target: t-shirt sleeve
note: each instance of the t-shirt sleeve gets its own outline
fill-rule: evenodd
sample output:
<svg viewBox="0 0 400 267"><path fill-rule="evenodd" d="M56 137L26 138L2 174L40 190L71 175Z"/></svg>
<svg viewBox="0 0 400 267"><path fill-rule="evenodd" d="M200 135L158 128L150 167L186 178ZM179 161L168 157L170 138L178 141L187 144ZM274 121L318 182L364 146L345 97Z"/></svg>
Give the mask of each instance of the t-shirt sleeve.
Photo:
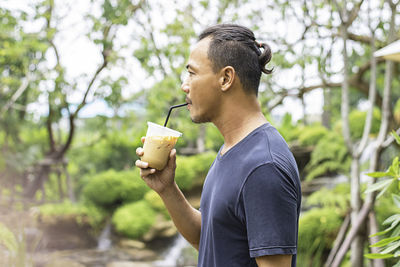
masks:
<svg viewBox="0 0 400 267"><path fill-rule="evenodd" d="M298 225L297 218L297 201L298 195L294 181L272 163L268 163L260 166L250 174L242 188L238 203L238 216L246 226L248 238L250 256L254 258L266 255L289 254L296 254L297 234L297 229Z"/></svg>

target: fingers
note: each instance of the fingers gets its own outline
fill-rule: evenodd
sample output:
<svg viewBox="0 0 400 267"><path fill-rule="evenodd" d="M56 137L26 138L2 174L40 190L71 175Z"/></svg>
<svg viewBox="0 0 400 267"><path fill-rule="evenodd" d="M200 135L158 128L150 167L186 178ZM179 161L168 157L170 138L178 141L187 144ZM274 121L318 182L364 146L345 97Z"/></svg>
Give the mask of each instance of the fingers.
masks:
<svg viewBox="0 0 400 267"><path fill-rule="evenodd" d="M140 160L136 160L135 165L141 169L147 169L148 167L148 163Z"/></svg>
<svg viewBox="0 0 400 267"><path fill-rule="evenodd" d="M135 163L136 167L140 168L140 173L141 177L144 177L155 173L156 171L155 169L151 168L149 168L148 163L140 160L137 160Z"/></svg>
<svg viewBox="0 0 400 267"><path fill-rule="evenodd" d="M136 149L136 153L138 157L139 155L139 157L143 156L144 152L143 148L139 147Z"/></svg>
<svg viewBox="0 0 400 267"><path fill-rule="evenodd" d="M140 171L140 175L143 179L144 178L155 173L156 171L157 170L153 169L147 168L149 169L141 169Z"/></svg>

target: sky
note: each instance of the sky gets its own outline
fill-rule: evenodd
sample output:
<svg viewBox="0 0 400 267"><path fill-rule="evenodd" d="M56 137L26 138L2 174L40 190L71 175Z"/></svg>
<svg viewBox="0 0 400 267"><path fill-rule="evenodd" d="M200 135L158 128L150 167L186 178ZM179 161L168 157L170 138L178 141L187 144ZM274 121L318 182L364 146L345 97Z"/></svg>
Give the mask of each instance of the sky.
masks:
<svg viewBox="0 0 400 267"><path fill-rule="evenodd" d="M58 26L60 30L55 40L56 45L59 47L60 55L62 65L66 67L67 77L72 80L79 79L83 81L87 81L95 71L97 67L101 62L101 56L97 47L86 38L85 34L89 26L88 22L83 19L83 15L88 11L92 13L100 12L100 10L91 9L90 1L86 0L71 0L67 1L55 1L61 5L56 8L58 16L62 18L62 23ZM134 93L138 90L151 86L156 80L147 77L145 72L141 67L139 62L133 58L132 54L124 53L121 49L121 53L126 59L124 65L114 67L103 74L113 77L118 77L125 74L129 79L127 87L122 93L126 96ZM303 118L303 109L299 99L291 97L286 97L283 104L274 109L272 115L275 117L283 116L287 111L291 114L294 121ZM305 99L306 114L322 114L323 96L322 90L315 90L305 95ZM84 108L80 113L80 117L90 117L99 114L112 116L112 110L108 107L104 101L95 101ZM27 3L31 3L35 1L19 0L9 0L1 3L2 6L7 8L32 12ZM38 115L47 113L46 97L44 93L39 99L39 103L30 106L29 110ZM296 38L300 31L296 28L296 24L281 23L280 25L275 25L282 31L287 33L288 38ZM289 78L291 74L286 72L280 72L278 65L274 73L275 79L280 79L283 83L287 82L287 87L291 88L297 83ZM162 27L166 21L173 19L173 14L166 12L167 15L155 14L153 24ZM129 32L129 25L126 29L121 29L118 33L118 39L121 40L121 44L127 44L132 37ZM48 59L48 67L51 68L55 65L55 58L53 53L50 49L46 56ZM84 88L79 88L78 92L74 95L69 96L71 100L77 102L81 99ZM28 24L24 26L26 31L35 31L42 25L38 24ZM43 82L41 86L44 92L52 86ZM307 80L312 83L312 78ZM88 84L84 82L78 84Z"/></svg>

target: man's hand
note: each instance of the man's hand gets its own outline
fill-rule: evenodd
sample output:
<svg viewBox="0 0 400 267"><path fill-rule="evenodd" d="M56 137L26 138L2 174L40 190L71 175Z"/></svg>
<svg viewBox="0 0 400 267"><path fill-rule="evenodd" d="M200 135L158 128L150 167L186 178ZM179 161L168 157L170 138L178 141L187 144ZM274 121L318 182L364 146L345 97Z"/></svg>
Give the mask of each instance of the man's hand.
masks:
<svg viewBox="0 0 400 267"><path fill-rule="evenodd" d="M160 194L168 187L173 186L176 166L176 149L172 149L170 153L168 162L166 166L163 170L159 171L153 168L149 168L148 163L140 160L136 160L135 164L140 170L140 175L149 187L155 191ZM139 147L136 151L137 156L142 157L144 153L143 148ZM143 144L145 141L145 137L140 138Z"/></svg>
<svg viewBox="0 0 400 267"><path fill-rule="evenodd" d="M166 167L161 171L149 167L147 162L137 160L135 164L140 170L140 174L142 178L147 184L148 186L159 194L179 232L184 236L186 240L190 243L198 250L199 245L201 225L201 213L192 207L178 187L174 180L176 165L176 150L172 148ZM136 150L136 153L140 158L144 153L141 147ZM145 141L145 137L141 138L143 144Z"/></svg>

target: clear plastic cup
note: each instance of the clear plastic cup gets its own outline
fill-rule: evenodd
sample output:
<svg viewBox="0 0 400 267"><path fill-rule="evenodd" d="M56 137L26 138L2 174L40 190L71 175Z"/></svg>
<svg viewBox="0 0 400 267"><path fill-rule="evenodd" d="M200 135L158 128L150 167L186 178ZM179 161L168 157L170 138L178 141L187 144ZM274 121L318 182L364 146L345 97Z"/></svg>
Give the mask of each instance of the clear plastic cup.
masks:
<svg viewBox="0 0 400 267"><path fill-rule="evenodd" d="M164 169L168 161L169 156L170 152L174 147L178 139L182 134L182 133L154 123L148 121L148 128L144 145L144 153L141 160L148 163L150 167L155 169L160 170Z"/></svg>

